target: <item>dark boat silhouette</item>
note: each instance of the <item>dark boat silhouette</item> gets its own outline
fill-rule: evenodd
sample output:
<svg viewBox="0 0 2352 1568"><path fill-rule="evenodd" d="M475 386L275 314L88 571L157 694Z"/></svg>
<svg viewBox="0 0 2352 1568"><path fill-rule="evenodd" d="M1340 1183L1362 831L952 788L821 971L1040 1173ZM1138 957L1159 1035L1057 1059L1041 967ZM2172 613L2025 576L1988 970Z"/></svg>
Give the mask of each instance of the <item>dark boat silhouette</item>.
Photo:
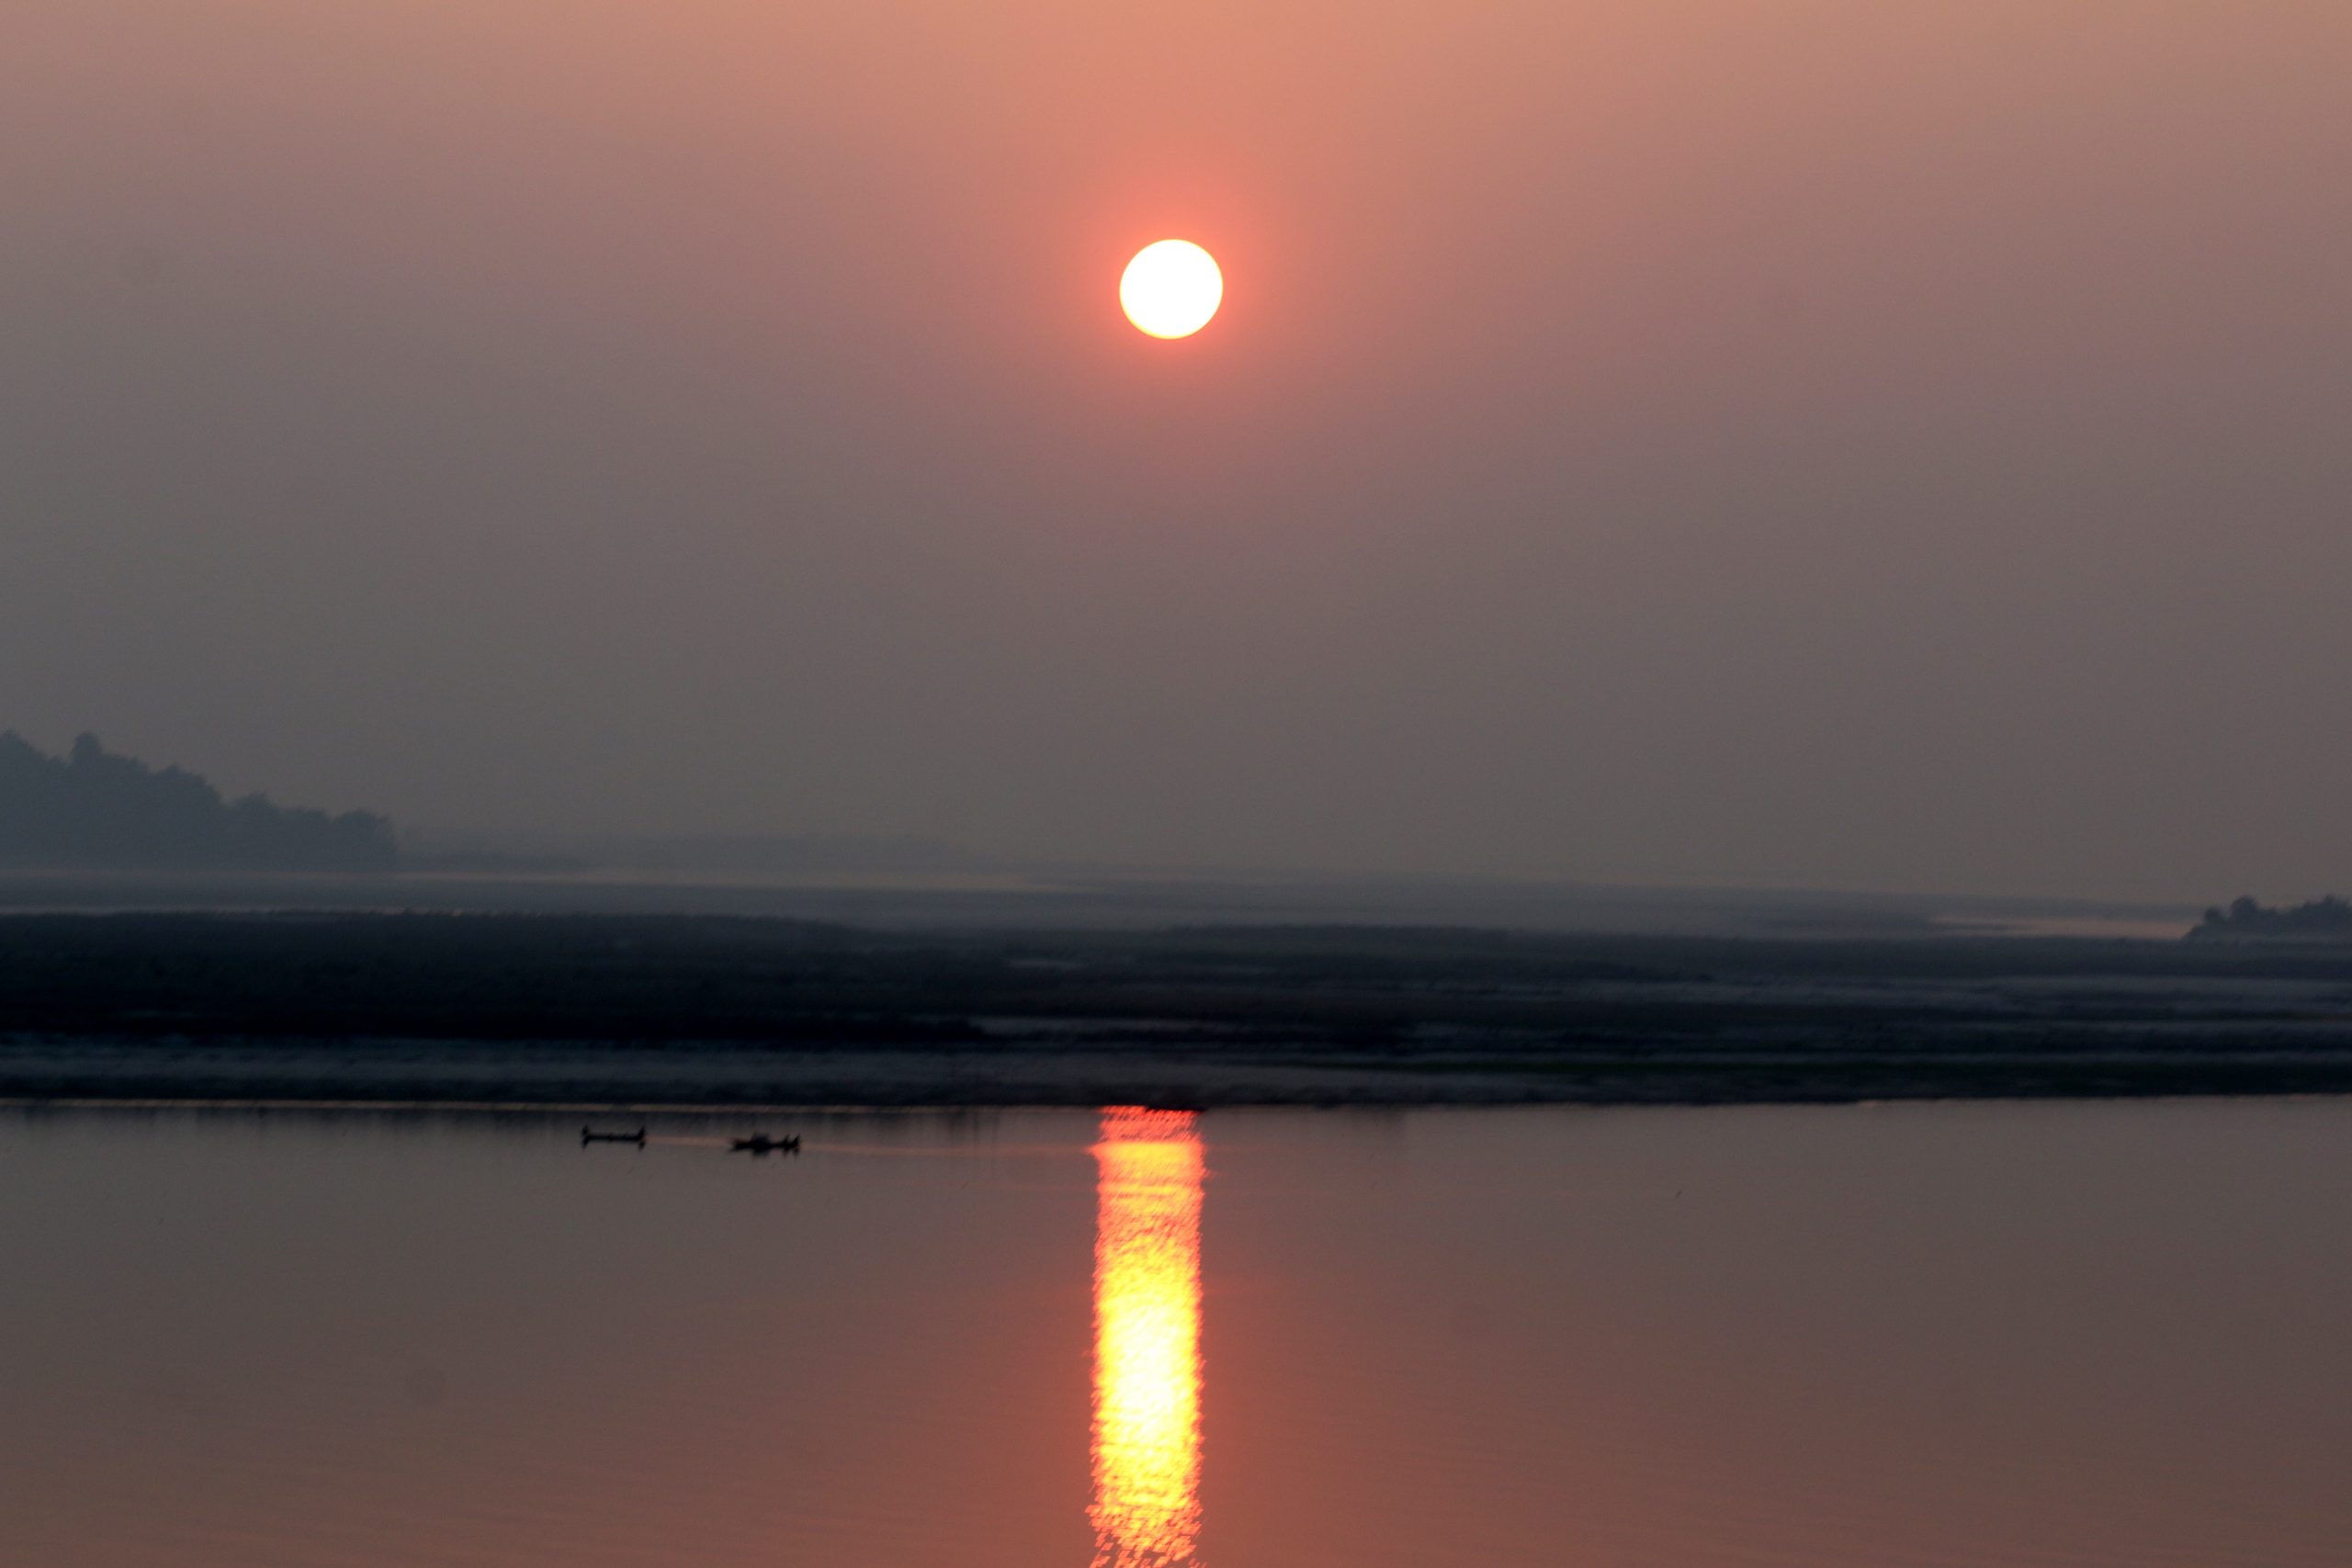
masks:
<svg viewBox="0 0 2352 1568"><path fill-rule="evenodd" d="M797 1154L800 1148L800 1137L797 1134L781 1137L772 1137L764 1134L730 1138L731 1151L763 1156L772 1153L784 1153Z"/></svg>
<svg viewBox="0 0 2352 1568"><path fill-rule="evenodd" d="M630 1144L641 1147L646 1144L647 1129L643 1125L632 1132L601 1132L583 1126L581 1132L581 1142L582 1145L598 1143Z"/></svg>

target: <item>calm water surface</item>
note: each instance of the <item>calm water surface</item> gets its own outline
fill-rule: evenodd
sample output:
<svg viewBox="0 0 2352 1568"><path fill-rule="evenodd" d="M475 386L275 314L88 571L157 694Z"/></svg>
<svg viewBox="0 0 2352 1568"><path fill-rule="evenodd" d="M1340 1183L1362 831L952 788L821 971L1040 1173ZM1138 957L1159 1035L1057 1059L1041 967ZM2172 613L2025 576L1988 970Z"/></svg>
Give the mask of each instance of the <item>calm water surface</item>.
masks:
<svg viewBox="0 0 2352 1568"><path fill-rule="evenodd" d="M537 1568L723 1562L872 1568L1315 1568L1316 1564L1820 1565L2326 1565L2352 1563L2352 1104L2186 1104L1605 1112L771 1118L808 1140L797 1160L729 1155L715 1122L656 1122L650 1147L579 1147L576 1121L85 1113L0 1117L0 1562L11 1568Z"/></svg>

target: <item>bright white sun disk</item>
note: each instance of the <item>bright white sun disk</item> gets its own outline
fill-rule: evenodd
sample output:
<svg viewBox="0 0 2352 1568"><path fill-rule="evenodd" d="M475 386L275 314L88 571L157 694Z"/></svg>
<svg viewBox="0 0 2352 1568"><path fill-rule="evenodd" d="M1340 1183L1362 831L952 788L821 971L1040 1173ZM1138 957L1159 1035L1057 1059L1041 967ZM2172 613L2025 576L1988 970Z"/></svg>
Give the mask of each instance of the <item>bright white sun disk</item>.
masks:
<svg viewBox="0 0 2352 1568"><path fill-rule="evenodd" d="M1120 281L1120 301L1130 321L1143 333L1162 339L1182 338L1201 330L1216 313L1222 299L1223 279L1217 265L1205 250L1187 240L1163 240L1145 247L1129 263Z"/></svg>

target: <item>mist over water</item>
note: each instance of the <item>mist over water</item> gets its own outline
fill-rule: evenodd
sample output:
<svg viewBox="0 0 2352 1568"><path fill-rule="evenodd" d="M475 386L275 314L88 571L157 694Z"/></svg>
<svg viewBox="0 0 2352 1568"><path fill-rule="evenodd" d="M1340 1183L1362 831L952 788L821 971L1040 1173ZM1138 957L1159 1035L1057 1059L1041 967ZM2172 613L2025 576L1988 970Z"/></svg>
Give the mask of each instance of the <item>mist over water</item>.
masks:
<svg viewBox="0 0 2352 1568"><path fill-rule="evenodd" d="M0 1568L2344 1568L2352 1562L2352 6L2344 0L0 0Z"/></svg>

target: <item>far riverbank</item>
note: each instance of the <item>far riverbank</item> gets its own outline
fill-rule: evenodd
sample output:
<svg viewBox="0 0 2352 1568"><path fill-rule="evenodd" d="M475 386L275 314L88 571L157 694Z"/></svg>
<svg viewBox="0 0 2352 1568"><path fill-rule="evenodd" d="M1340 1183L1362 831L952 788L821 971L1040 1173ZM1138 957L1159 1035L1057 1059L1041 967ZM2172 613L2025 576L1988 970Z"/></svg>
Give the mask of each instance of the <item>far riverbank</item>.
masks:
<svg viewBox="0 0 2352 1568"><path fill-rule="evenodd" d="M310 915L0 917L0 1098L23 1102L169 1100L603 1106L1044 1106L1137 1101L1197 1106L1796 1102L1894 1099L2352 1093L2352 953L2324 948L1964 935L1885 940L1609 936L1433 928L1270 925L1127 931L878 931L802 920L698 917Z"/></svg>

